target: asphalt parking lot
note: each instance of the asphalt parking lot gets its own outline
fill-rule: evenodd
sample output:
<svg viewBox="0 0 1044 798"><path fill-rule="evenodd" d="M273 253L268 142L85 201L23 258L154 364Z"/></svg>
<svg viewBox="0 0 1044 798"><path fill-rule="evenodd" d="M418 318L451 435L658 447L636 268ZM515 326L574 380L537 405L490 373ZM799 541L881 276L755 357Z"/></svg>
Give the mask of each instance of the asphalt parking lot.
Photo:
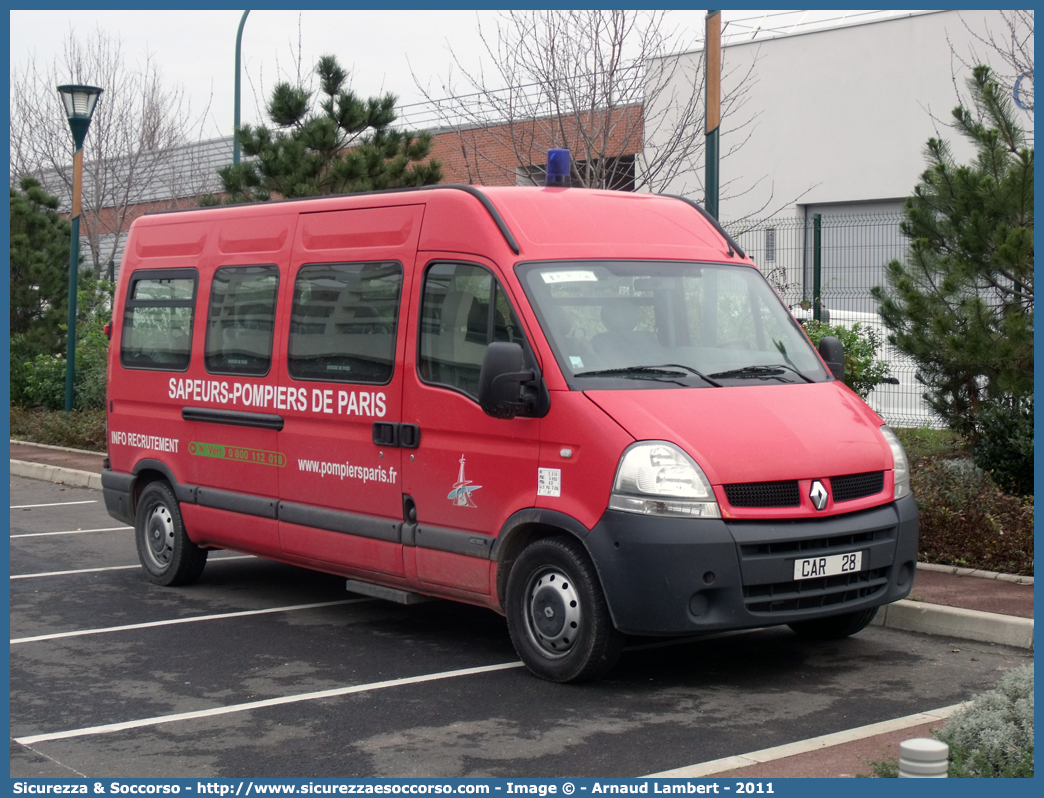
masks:
<svg viewBox="0 0 1044 798"><path fill-rule="evenodd" d="M343 579L229 552L213 552L201 580L188 588L161 588L146 581L138 566L131 530L106 515L100 492L11 477L11 777L531 777L640 776L952 705L993 685L1004 671L1031 660L1025 650L948 640L873 626L851 639L813 645L782 628L689 641L636 640L606 680L582 686L553 685L531 676L517 661L502 619L489 611L443 601L400 606L347 593Z"/></svg>

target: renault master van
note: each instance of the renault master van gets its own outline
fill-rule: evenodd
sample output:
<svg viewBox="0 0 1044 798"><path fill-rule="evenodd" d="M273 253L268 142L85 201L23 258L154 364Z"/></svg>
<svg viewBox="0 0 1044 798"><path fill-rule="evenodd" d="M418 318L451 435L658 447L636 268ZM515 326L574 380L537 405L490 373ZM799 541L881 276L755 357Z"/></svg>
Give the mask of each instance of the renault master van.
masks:
<svg viewBox="0 0 1044 798"><path fill-rule="evenodd" d="M749 257L699 206L680 198L571 188L440 187L145 215L130 230L116 292L108 371L108 457L102 483L110 515L132 525L143 572L158 585L185 585L199 578L212 549L228 549L344 576L351 591L409 602L420 595L468 602L503 614L518 654L535 675L560 682L596 677L613 665L625 635L673 636L782 625L813 639L848 636L867 626L880 606L909 595L914 575L919 527L906 456L894 433L839 378L844 359L834 338L816 350Z"/></svg>

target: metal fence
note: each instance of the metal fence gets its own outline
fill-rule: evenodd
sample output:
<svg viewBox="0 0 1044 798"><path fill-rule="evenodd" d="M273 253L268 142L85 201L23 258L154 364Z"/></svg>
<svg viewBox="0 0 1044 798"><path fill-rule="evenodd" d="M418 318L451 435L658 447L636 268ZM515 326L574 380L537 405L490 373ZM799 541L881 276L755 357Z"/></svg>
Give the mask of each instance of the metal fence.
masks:
<svg viewBox="0 0 1044 798"><path fill-rule="evenodd" d="M816 279L815 266L819 260L819 295L822 321L849 327L856 323L876 331L881 342L878 357L890 366L889 381L878 385L866 400L889 424L900 427L945 426L923 399L924 386L916 380L916 364L887 342L887 332L877 312L877 303L869 293L873 287L886 284L885 267L891 260L905 260L908 243L900 231L901 213L847 215L825 215L817 220L813 218L778 217L754 222L725 223L725 227L758 265L799 319L812 318Z"/></svg>

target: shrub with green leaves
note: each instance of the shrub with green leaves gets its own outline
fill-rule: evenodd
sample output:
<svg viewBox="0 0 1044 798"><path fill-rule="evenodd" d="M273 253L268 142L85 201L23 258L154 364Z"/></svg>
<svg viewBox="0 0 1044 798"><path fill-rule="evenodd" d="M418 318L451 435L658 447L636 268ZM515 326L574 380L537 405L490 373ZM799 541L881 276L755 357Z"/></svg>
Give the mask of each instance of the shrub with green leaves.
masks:
<svg viewBox="0 0 1044 798"><path fill-rule="evenodd" d="M74 387L74 408L103 408L105 403L107 358L109 341L103 329L111 317L111 287L106 281L96 281L87 275L81 275L82 284L78 291L78 314ZM66 355L41 352L30 336L14 335L11 344L11 403L21 407L38 407L53 410L64 410L65 404Z"/></svg>
<svg viewBox="0 0 1044 798"><path fill-rule="evenodd" d="M842 325L831 325L811 318L801 323L813 344L818 347L820 340L825 336L835 336L841 341L845 356L845 384L865 399L874 388L890 373L888 364L876 359L878 351L883 339L881 334L871 327L865 326L857 322L849 328Z"/></svg>

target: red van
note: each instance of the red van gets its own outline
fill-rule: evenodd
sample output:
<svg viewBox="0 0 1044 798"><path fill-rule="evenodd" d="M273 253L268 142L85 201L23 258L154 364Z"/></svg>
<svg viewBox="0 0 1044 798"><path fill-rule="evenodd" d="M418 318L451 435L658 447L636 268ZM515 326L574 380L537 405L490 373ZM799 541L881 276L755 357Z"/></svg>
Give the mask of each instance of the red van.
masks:
<svg viewBox="0 0 1044 798"><path fill-rule="evenodd" d="M844 357L835 338L815 349L751 260L702 208L680 198L581 189L442 187L164 213L142 217L131 228L117 287L108 380L109 455L102 483L109 513L132 525L147 578L161 585L187 584L201 576L210 549L229 549L345 576L351 591L407 602L420 595L459 600L503 613L518 654L537 676L563 682L598 676L614 664L624 635L679 635L786 624L802 635L828 639L858 632L880 607L910 593L917 555L918 519L903 448L882 420L839 380Z"/></svg>

